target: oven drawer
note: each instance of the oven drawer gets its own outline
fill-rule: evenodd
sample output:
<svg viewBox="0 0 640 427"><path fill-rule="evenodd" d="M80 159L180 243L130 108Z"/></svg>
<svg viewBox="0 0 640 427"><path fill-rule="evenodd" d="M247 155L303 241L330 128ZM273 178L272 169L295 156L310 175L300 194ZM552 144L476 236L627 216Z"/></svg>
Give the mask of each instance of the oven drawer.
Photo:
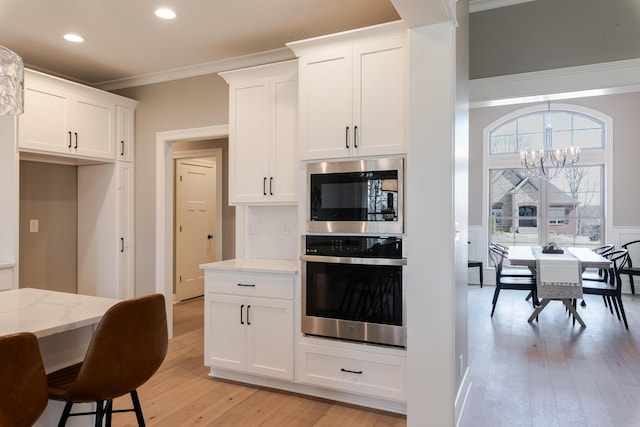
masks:
<svg viewBox="0 0 640 427"><path fill-rule="evenodd" d="M406 401L405 391L406 387L405 379L406 373L406 356L398 356L326 346L321 346L300 343L300 376L299 381L320 386L397 401Z"/></svg>
<svg viewBox="0 0 640 427"><path fill-rule="evenodd" d="M205 292L273 298L292 300L294 296L294 288L295 276L287 275L261 274L257 273L225 272L219 272L208 270L205 273Z"/></svg>

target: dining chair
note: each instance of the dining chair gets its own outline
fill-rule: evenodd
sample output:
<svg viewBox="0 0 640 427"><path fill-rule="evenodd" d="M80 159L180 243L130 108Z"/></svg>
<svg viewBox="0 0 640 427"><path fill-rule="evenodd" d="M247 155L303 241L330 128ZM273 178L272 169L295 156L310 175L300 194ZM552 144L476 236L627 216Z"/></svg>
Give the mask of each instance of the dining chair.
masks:
<svg viewBox="0 0 640 427"><path fill-rule="evenodd" d="M583 280L583 294L599 295L602 296L606 307L608 307L612 315L614 307L619 321L623 320L626 329L629 329L627 320L621 296L622 281L621 278L621 271L627 264L629 258L627 249L619 249L609 253L605 256L613 263L609 270L609 282L604 282L597 280Z"/></svg>
<svg viewBox="0 0 640 427"><path fill-rule="evenodd" d="M583 280L593 280L607 282L608 280L608 269L602 269L588 268L584 270L582 276ZM615 244L607 244L596 248L593 248L592 251L604 257L608 254L615 250Z"/></svg>
<svg viewBox="0 0 640 427"><path fill-rule="evenodd" d="M628 275L630 283L631 290L634 295L635 293L635 289L633 276L640 276L640 264L636 263L636 265L634 268L631 255L629 255L626 266L620 270L621 275ZM634 241L628 242L622 245L622 248L629 250L630 246L632 249L640 250L640 240L636 240Z"/></svg>
<svg viewBox="0 0 640 427"><path fill-rule="evenodd" d="M145 425L137 390L143 384L155 373L162 363L166 355L168 344L168 335L165 302L163 294L155 294L148 296L122 301L113 306L106 312L96 328L83 361L78 364L59 370L48 375L49 395L50 399L66 402L60 421L59 426L64 426L70 416L90 415L95 413L95 426L101 426L104 418L107 426L111 425L112 412L135 412L139 427ZM113 410L113 399L130 393L133 409ZM91 412L70 413L74 403L96 403L96 410Z"/></svg>
<svg viewBox="0 0 640 427"><path fill-rule="evenodd" d="M504 261L506 257L505 252L498 247L490 245L489 248L489 254L495 269L495 282L496 286L492 302L492 306L491 317L493 317L500 292L504 289L513 290L524 290L529 291L532 297L532 303L534 310L538 302L535 286L536 282L535 278L532 275L519 277L507 276L502 273Z"/></svg>
<svg viewBox="0 0 640 427"><path fill-rule="evenodd" d="M38 341L34 334L27 332L23 332L0 337L0 426L7 427L29 427L33 425L44 411L48 403L47 388L47 381Z"/></svg>
<svg viewBox="0 0 640 427"><path fill-rule="evenodd" d="M509 250L506 246L493 242L489 245L500 251L504 254L505 258L504 264L502 270L502 277L522 277L529 278L533 279L533 273L528 267L510 266L508 265L508 261L506 258L508 255Z"/></svg>

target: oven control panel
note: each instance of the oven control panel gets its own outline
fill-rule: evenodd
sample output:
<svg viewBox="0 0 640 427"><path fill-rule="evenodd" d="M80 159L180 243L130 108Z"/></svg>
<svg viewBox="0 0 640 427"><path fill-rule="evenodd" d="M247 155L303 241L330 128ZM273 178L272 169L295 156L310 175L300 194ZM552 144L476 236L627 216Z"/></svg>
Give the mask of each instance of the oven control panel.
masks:
<svg viewBox="0 0 640 427"><path fill-rule="evenodd" d="M395 236L390 237L368 236L350 236L328 235L307 235L305 241L305 254L310 255L369 258L385 258L398 259L402 258L402 238Z"/></svg>

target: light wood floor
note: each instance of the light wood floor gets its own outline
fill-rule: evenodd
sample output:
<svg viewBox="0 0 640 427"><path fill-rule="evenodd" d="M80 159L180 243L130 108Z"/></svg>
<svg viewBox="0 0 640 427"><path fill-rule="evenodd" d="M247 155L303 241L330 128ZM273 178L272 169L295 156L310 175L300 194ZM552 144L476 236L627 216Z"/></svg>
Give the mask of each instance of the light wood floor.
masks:
<svg viewBox="0 0 640 427"><path fill-rule="evenodd" d="M382 412L258 387L251 387L236 383L208 378L208 370L203 364L203 318L204 304L202 298L174 305L174 338L170 341L168 354L164 363L156 374L138 390L147 426L173 427L186 426L244 427L261 426L289 426L294 427L315 426L320 427L357 426L395 427L406 426L406 416ZM137 426L133 413L121 413L113 416L114 427ZM130 407L130 398L119 398L114 403L115 409Z"/></svg>
<svg viewBox="0 0 640 427"><path fill-rule="evenodd" d="M501 291L494 318L490 316L493 287L469 286L469 351L472 388L459 427L530 427L613 426L640 427L640 296L624 295L623 300L629 323L629 331L604 306L601 297L586 295L587 308L577 308L587 326L584 330L577 324L573 326L560 302L553 302L540 314L538 323L528 324L527 319L532 311L531 303L524 301L524 291Z"/></svg>

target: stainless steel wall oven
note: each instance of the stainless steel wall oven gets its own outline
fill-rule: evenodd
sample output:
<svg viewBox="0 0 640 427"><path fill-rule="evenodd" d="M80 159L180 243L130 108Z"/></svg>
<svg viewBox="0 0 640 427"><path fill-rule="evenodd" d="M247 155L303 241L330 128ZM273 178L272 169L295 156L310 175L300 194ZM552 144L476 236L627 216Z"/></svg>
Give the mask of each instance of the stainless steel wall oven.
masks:
<svg viewBox="0 0 640 427"><path fill-rule="evenodd" d="M345 236L331 235L306 235L305 240L305 254L301 256L302 264L302 333L309 335L400 347L406 347L406 329L404 275L406 259L402 257L402 237Z"/></svg>

